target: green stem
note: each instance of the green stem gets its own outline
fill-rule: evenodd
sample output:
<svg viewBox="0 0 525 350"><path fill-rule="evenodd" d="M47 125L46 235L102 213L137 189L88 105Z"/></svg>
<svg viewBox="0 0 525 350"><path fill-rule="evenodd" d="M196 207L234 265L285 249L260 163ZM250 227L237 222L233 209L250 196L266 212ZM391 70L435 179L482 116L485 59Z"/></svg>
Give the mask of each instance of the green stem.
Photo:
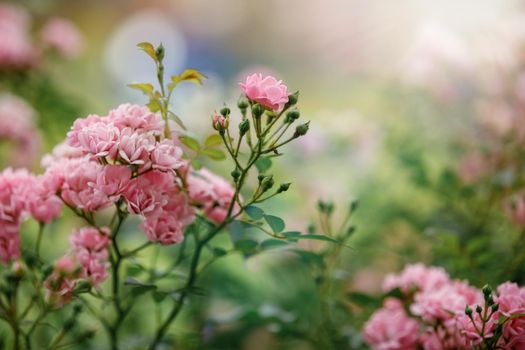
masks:
<svg viewBox="0 0 525 350"><path fill-rule="evenodd" d="M43 232L45 225L43 222L39 222L39 227L35 249L37 259L41 258L40 257L40 250Z"/></svg>

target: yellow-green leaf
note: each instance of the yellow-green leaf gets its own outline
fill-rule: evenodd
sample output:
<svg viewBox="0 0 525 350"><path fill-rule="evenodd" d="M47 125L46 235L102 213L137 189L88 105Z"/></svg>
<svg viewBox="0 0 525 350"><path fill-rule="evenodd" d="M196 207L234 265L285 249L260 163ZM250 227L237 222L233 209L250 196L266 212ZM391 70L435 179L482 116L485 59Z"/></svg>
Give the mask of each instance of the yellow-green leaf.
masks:
<svg viewBox="0 0 525 350"><path fill-rule="evenodd" d="M141 91L146 95L151 97L153 94L153 90L154 88L152 84L148 83L130 83L132 84L128 84L127 86L133 89L136 89Z"/></svg>
<svg viewBox="0 0 525 350"><path fill-rule="evenodd" d="M186 136L182 136L179 138L181 142L182 143L189 148L193 150L198 152L200 150L200 146L198 141L195 139L189 136L185 135Z"/></svg>
<svg viewBox="0 0 525 350"><path fill-rule="evenodd" d="M207 78L206 76L199 71L195 69L186 69L179 75L174 75L171 77L172 83L167 87L170 91L174 89L179 83L183 81L187 81L192 82L196 84L202 85L202 81Z"/></svg>
<svg viewBox="0 0 525 350"><path fill-rule="evenodd" d="M157 57L155 49L151 43L147 42L142 42L136 45L145 52L152 58L156 61L157 61Z"/></svg>
<svg viewBox="0 0 525 350"><path fill-rule="evenodd" d="M218 149L210 148L202 150L202 154L208 155L207 156L210 158L214 160L224 160L226 157L223 151L222 151Z"/></svg>
<svg viewBox="0 0 525 350"><path fill-rule="evenodd" d="M160 111L161 107L161 106L157 100L153 99L147 104L147 106L151 111L155 113L156 112Z"/></svg>
<svg viewBox="0 0 525 350"><path fill-rule="evenodd" d="M223 141L221 136L217 134L213 134L213 135L208 136L205 141L205 143L204 143L206 148L214 147L219 145L222 144Z"/></svg>

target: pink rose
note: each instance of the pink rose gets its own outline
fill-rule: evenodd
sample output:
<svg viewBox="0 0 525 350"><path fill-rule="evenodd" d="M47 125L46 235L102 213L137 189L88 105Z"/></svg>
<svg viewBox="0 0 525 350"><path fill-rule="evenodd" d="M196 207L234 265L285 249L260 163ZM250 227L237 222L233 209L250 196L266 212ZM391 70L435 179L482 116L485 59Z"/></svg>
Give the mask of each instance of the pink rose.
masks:
<svg viewBox="0 0 525 350"><path fill-rule="evenodd" d="M272 76L267 76L263 78L262 74L255 73L247 77L245 83L239 83L240 87L249 99L256 102L269 109L276 111L280 111L289 100L287 88L282 82L281 80L278 80Z"/></svg>
<svg viewBox="0 0 525 350"><path fill-rule="evenodd" d="M184 161L182 158L183 153L182 149L174 144L172 140L165 139L156 145L151 154L152 168L157 169L162 171L175 170L179 168L183 165Z"/></svg>

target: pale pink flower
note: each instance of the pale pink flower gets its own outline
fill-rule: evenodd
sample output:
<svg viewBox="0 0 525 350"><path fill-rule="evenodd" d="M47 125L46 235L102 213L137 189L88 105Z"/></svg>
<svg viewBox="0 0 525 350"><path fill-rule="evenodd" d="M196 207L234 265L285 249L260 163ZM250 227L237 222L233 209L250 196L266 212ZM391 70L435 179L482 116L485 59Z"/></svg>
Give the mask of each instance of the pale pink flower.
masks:
<svg viewBox="0 0 525 350"><path fill-rule="evenodd" d="M227 128L229 123L228 122L227 118L217 113L215 113L212 118L212 125L215 130L224 130Z"/></svg>
<svg viewBox="0 0 525 350"><path fill-rule="evenodd" d="M204 168L198 171L190 172L188 179L188 187L191 200L202 208L205 214L208 218L216 223L220 223L225 219L232 201L235 191L233 187L224 179L212 173L210 170ZM235 203L233 210L238 210L238 205Z"/></svg>
<svg viewBox="0 0 525 350"><path fill-rule="evenodd" d="M104 123L106 119L98 115L92 114L84 118L79 118L75 120L71 129L67 134L67 142L69 146L76 147L81 147L80 142L78 136L81 131L86 128L94 124L99 123Z"/></svg>
<svg viewBox="0 0 525 350"><path fill-rule="evenodd" d="M28 210L33 218L38 221L44 223L48 223L50 222L59 216L62 209L63 204L59 197L56 194L49 182L47 176L42 175L34 178L34 183L29 196L28 206Z"/></svg>
<svg viewBox="0 0 525 350"><path fill-rule="evenodd" d="M429 288L415 294L414 301L409 310L415 315L420 316L427 322L433 322L437 320L446 320L452 318L455 314L463 312L466 305L470 305L482 302L483 298L481 294L477 289L470 287L467 283L460 281L452 281L442 286L435 288Z"/></svg>
<svg viewBox="0 0 525 350"><path fill-rule="evenodd" d="M61 197L70 206L90 212L105 208L111 205L112 201L102 192L96 189L96 184L99 173L103 171L103 166L96 162L85 159L74 159L62 161L62 169L51 169L57 171L56 176L64 179L61 188Z"/></svg>
<svg viewBox="0 0 525 350"><path fill-rule="evenodd" d="M513 315L521 315L525 314L525 287L519 287L516 283L506 282L497 287L497 296L494 301L499 304L499 308L498 312L505 317L509 317ZM506 323L503 328L503 340L502 345L504 349L525 349L525 316L513 318Z"/></svg>
<svg viewBox="0 0 525 350"><path fill-rule="evenodd" d="M41 165L46 168L51 167L55 163L63 159L79 158L83 157L84 153L81 149L77 147L73 147L68 144L66 139L66 141L60 143L55 146L50 154L44 155L41 162Z"/></svg>
<svg viewBox="0 0 525 350"><path fill-rule="evenodd" d="M123 195L127 202L128 206L128 210L132 213L145 215L167 204L167 199L165 194L175 186L175 178L171 174L153 170L145 173L132 180Z"/></svg>
<svg viewBox="0 0 525 350"><path fill-rule="evenodd" d="M417 344L419 333L419 325L417 321L408 317L399 301L395 299L386 299L384 305L384 307L374 313L364 326L363 335L364 340L370 345L372 349L379 350L406 350L417 349Z"/></svg>
<svg viewBox="0 0 525 350"><path fill-rule="evenodd" d="M421 263L411 265L407 265L401 273L397 274L391 274L386 277L383 283L383 291L389 291L396 288L400 288L402 292L407 293L419 290L424 291L439 288L443 286L449 282L449 277L445 270L439 267L427 267Z"/></svg>
<svg viewBox="0 0 525 350"><path fill-rule="evenodd" d="M99 191L107 195L110 199L114 201L118 199L127 189L131 181L132 171L128 166L118 165L108 165L103 167L102 171L98 173L96 183L92 185Z"/></svg>
<svg viewBox="0 0 525 350"><path fill-rule="evenodd" d="M154 134L159 136L163 134L165 123L159 114L151 112L146 106L142 106L131 104L120 104L117 108L110 111L107 118L117 127L121 130L127 128L144 133L152 132Z"/></svg>
<svg viewBox="0 0 525 350"><path fill-rule="evenodd" d="M142 170L150 168L151 164L150 157L150 153L154 150L156 145L155 138L151 135L138 133L127 127L126 129L122 130L118 144L118 154L121 161L127 164L139 165Z"/></svg>
<svg viewBox="0 0 525 350"><path fill-rule="evenodd" d="M78 141L78 147L83 150L86 154L90 154L94 157L98 157L102 158L107 157L114 160L117 152L117 143L119 140L119 129L111 124L108 124L104 122L98 122L82 128L78 132L75 136ZM73 147L75 144L70 143Z"/></svg>
<svg viewBox="0 0 525 350"><path fill-rule="evenodd" d="M100 229L92 227L86 227L78 230L71 237L71 245L74 253L82 267L82 272L81 277L87 279L92 285L97 286L107 279L108 258L109 254L108 249L110 245L109 228L103 228Z"/></svg>
<svg viewBox="0 0 525 350"><path fill-rule="evenodd" d="M62 18L55 17L50 19L46 22L41 30L40 36L42 41L45 46L54 49L63 56L67 58L72 58L78 56L84 48L84 38L76 26L69 20Z"/></svg>
<svg viewBox="0 0 525 350"><path fill-rule="evenodd" d="M158 242L164 245L168 245L181 242L184 239L183 232L185 225L176 218L170 213L163 210L159 210L148 215L143 221L141 227L146 234L149 240L153 242Z"/></svg>
<svg viewBox="0 0 525 350"><path fill-rule="evenodd" d="M282 82L281 80L278 80L272 76L263 77L262 74L255 73L247 77L245 83L239 83L240 87L249 99L256 102L269 109L276 111L280 111L289 100L287 88Z"/></svg>
<svg viewBox="0 0 525 350"><path fill-rule="evenodd" d="M182 158L183 153L182 149L174 144L172 140L165 139L156 145L151 154L152 168L157 169L162 171L175 170L181 167L185 162Z"/></svg>

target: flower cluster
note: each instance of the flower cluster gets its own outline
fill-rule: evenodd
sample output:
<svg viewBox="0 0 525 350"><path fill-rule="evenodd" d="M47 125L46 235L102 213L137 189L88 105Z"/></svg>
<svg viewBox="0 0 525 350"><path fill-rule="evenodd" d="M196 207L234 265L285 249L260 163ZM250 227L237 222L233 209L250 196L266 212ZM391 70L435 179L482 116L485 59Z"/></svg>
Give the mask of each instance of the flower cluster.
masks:
<svg viewBox="0 0 525 350"><path fill-rule="evenodd" d="M77 55L81 51L83 44L83 37L74 25L70 22L61 18L53 18L46 22L42 28L40 34L40 43L34 43L31 37L32 27L31 15L24 8L8 4L0 4L0 69L11 69L18 70L30 68L36 66L41 58L42 54L45 49L53 49L65 57L72 57Z"/></svg>
<svg viewBox="0 0 525 350"><path fill-rule="evenodd" d="M46 297L47 302L56 307L59 307L71 301L76 288L81 287L80 281L85 281L90 286L97 286L107 279L108 258L109 254L108 249L110 245L109 229L105 228L98 229L91 227L86 227L80 229L72 234L71 239L71 251L56 261L52 272L46 279L44 283L47 292Z"/></svg>
<svg viewBox="0 0 525 350"><path fill-rule="evenodd" d="M9 168L0 173L0 260L7 262L19 256L20 252L19 241L19 232L22 221L30 215L38 221L45 223L51 221L59 215L62 205L60 201L48 184L47 178L43 176L34 176L24 169L16 170Z"/></svg>
<svg viewBox="0 0 525 350"><path fill-rule="evenodd" d="M34 117L35 113L33 109L22 99L10 94L0 94L0 140L5 140L14 144L18 152L14 152L15 156L10 159L10 163L14 166L30 165L37 155L40 149L40 135L35 125Z"/></svg>
<svg viewBox="0 0 525 350"><path fill-rule="evenodd" d="M364 327L363 334L365 341L375 349L414 349L421 348L430 350L449 349L470 349L484 342L490 342L504 349L514 349L518 345L525 346L525 319L523 315L525 310L525 288L520 288L515 284L507 282L498 287L496 296L492 296L489 287L484 287L482 292L463 281L451 279L443 269L416 264L407 266L400 274L387 276L383 285L385 292L391 292L395 289L399 291L400 298L386 298L382 309L375 312Z"/></svg>

